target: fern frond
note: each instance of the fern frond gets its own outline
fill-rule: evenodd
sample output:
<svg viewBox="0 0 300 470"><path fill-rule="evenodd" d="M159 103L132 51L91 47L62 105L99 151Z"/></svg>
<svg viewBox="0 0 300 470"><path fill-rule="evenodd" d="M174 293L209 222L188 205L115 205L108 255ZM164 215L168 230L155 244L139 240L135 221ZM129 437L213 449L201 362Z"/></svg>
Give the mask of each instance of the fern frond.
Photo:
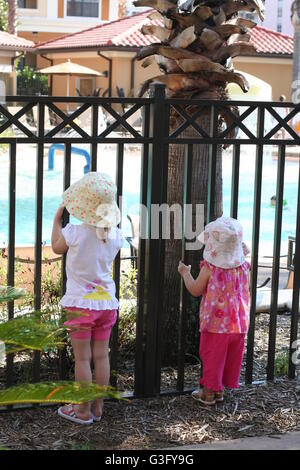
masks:
<svg viewBox="0 0 300 470"><path fill-rule="evenodd" d="M14 353L23 350L42 350L46 348L59 348L64 346L64 337L66 333L66 328L58 326L56 321L47 319L47 321L44 320L39 313L33 313L18 317L3 323L0 323L0 340L5 344L7 353Z"/></svg>
<svg viewBox="0 0 300 470"><path fill-rule="evenodd" d="M24 289L20 288L13 287L7 286L0 286L0 303L8 302L16 300L22 298L26 295L26 291Z"/></svg>
<svg viewBox="0 0 300 470"><path fill-rule="evenodd" d="M104 398L121 399L120 394L114 389L110 387L99 386L99 385L92 383L71 382L65 381L59 381L57 382L49 382L30 384L24 384L6 389L0 391L0 405L3 406L18 404L35 403L65 403L80 404L100 398Z"/></svg>

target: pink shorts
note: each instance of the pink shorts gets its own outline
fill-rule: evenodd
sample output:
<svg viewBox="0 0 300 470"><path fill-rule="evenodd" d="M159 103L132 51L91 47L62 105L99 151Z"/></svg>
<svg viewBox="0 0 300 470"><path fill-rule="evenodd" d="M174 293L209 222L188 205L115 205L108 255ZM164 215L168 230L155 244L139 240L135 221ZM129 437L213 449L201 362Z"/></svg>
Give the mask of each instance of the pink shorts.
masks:
<svg viewBox="0 0 300 470"><path fill-rule="evenodd" d="M91 310L73 307L67 307L66 310L69 314L73 312L82 313L82 316L78 315L67 315L72 318L63 324L69 328L70 337L75 339L100 340L109 340L112 328L116 322L117 318L117 310Z"/></svg>

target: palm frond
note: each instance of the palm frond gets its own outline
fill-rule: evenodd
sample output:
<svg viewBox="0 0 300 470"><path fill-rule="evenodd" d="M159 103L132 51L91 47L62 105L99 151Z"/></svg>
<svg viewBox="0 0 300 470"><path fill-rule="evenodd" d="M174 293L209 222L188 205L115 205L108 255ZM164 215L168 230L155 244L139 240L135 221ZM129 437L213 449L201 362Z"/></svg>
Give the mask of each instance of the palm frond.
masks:
<svg viewBox="0 0 300 470"><path fill-rule="evenodd" d="M251 21L239 18L238 11L256 12L262 19L264 10L264 6L262 0L188 0L180 6L177 1L161 0L134 0L135 6L150 6L159 12L161 26L150 24L143 25L141 32L145 34L151 34L161 40L161 43L153 43L142 48L137 55L137 61L154 56L161 70L169 78L155 77L154 79L145 81L140 87L139 96L146 92L153 81L166 84L166 97L175 97L190 96L191 91L198 96L204 91L216 89L220 90L220 96L226 96L225 91L227 84L233 81L239 85L246 94L248 87L243 78L234 72L231 59L240 55L252 55L256 53L255 46L248 44L250 36L246 32L256 24ZM184 59L189 59L189 67L182 71L187 74L193 71L194 77L187 76L184 80L182 73L179 80L178 68ZM171 29L163 27L165 18L172 21ZM146 67L153 59L147 59L142 66ZM206 74L207 82L203 83L203 70ZM149 20L158 19L151 13Z"/></svg>
<svg viewBox="0 0 300 470"><path fill-rule="evenodd" d="M24 384L6 389L0 391L0 405L3 406L18 404L35 403L69 403L76 404L85 403L100 398L122 399L120 395L115 389L98 385L93 383L87 383L63 381L59 381L57 382L48 382L32 384Z"/></svg>

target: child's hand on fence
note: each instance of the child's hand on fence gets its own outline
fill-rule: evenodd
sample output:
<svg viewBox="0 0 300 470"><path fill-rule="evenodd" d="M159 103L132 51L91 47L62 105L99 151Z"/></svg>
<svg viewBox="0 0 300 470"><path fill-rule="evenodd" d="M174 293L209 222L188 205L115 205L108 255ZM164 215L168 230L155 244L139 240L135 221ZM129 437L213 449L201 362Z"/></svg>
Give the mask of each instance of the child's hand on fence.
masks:
<svg viewBox="0 0 300 470"><path fill-rule="evenodd" d="M250 252L250 250L247 245L243 242L242 243L243 252L244 256L247 256Z"/></svg>
<svg viewBox="0 0 300 470"><path fill-rule="evenodd" d="M183 276L187 273L190 273L191 269L191 265L188 266L186 265L181 261L179 261L178 270L179 274L182 276Z"/></svg>
<svg viewBox="0 0 300 470"><path fill-rule="evenodd" d="M62 203L59 207L55 215L55 219L59 221L62 219L63 213L63 212L65 208L64 204Z"/></svg>

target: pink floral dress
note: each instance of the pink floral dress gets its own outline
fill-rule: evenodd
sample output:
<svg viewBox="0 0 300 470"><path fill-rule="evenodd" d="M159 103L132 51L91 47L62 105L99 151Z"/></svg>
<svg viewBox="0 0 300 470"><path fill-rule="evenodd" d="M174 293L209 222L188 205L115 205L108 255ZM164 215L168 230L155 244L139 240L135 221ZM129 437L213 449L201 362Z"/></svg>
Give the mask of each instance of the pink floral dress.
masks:
<svg viewBox="0 0 300 470"><path fill-rule="evenodd" d="M227 333L234 334L238 333L243 334L247 333L249 325L250 299L248 276L250 265L247 261L237 268L229 269L218 268L206 261L202 261L200 267L206 266L211 272L210 280L202 297L200 312L200 332L204 331L214 333Z"/></svg>

